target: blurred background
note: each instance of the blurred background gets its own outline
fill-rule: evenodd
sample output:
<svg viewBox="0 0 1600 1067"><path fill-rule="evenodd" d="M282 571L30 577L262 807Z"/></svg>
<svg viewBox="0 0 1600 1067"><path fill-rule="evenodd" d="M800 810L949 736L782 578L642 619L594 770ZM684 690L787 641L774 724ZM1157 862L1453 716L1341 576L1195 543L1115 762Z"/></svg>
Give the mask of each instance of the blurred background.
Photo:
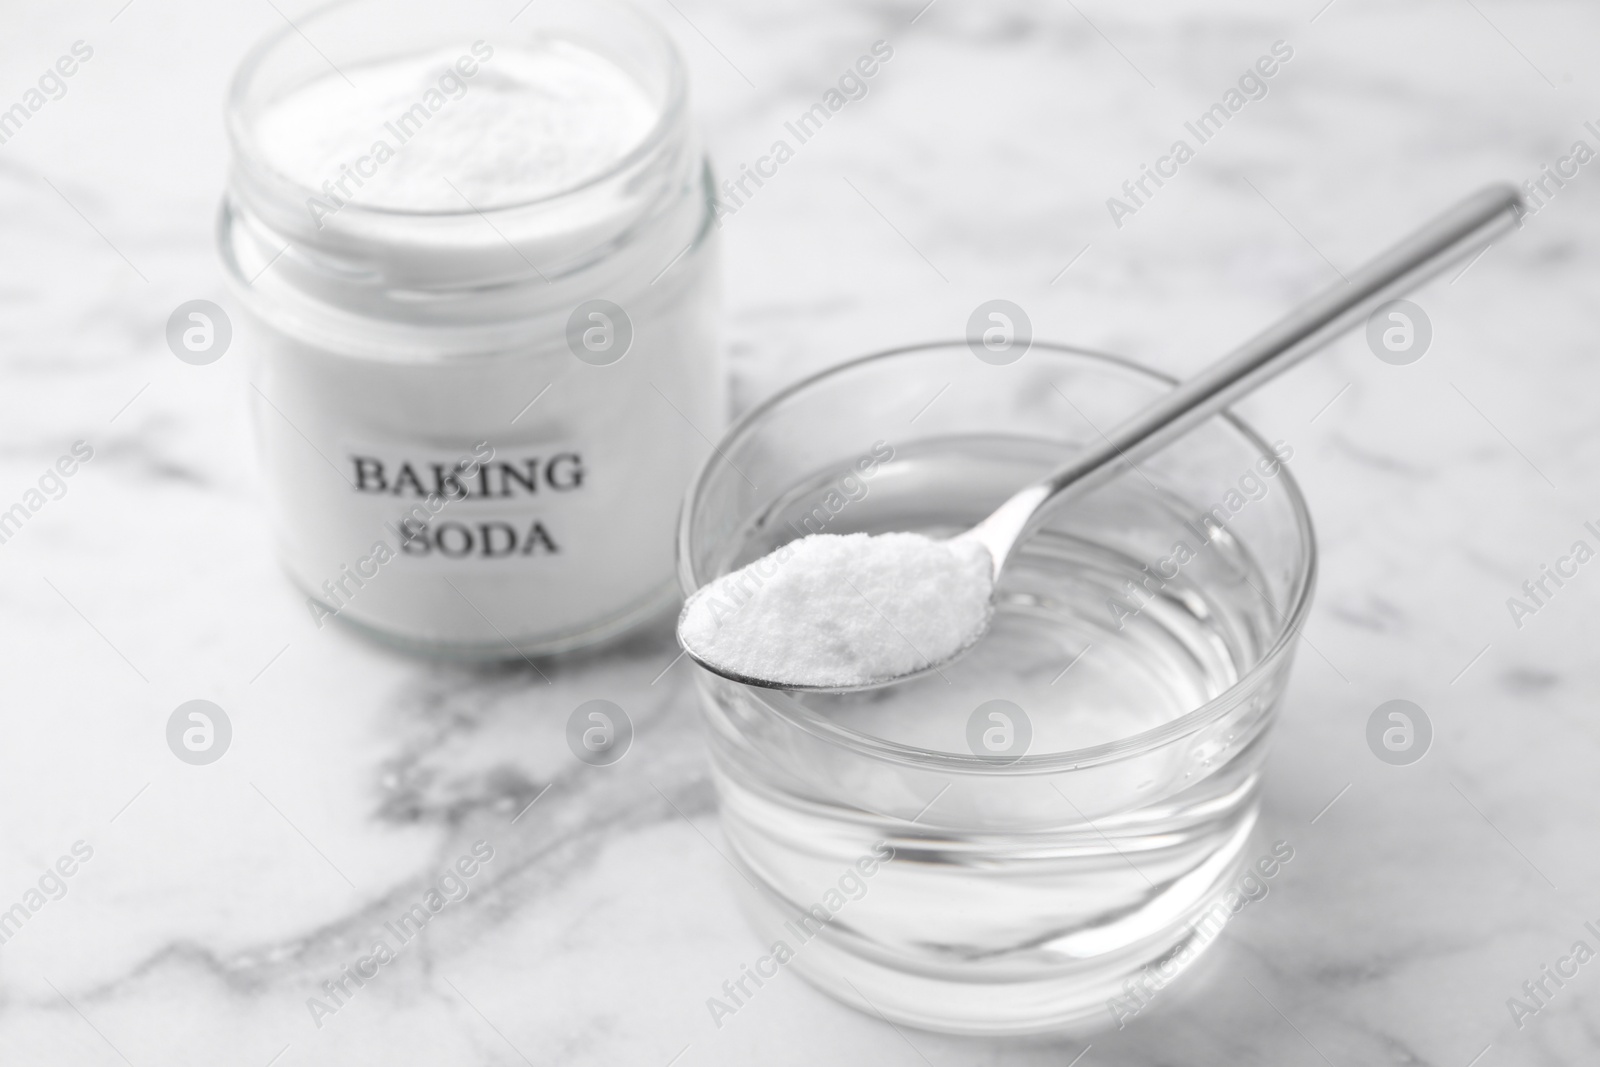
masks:
<svg viewBox="0 0 1600 1067"><path fill-rule="evenodd" d="M1101 349L1186 375L1471 189L1491 180L1545 183L1523 230L1413 296L1433 327L1425 356L1397 367L1354 335L1241 405L1266 439L1287 441L1321 535L1321 577L1268 774L1262 841L1289 841L1295 857L1192 972L1125 1029L1056 1040L992 1043L899 1030L840 1006L788 974L718 1028L704 1002L763 949L734 913L685 665L664 623L614 651L548 666L443 667L385 652L335 627L317 630L276 564L259 504L240 353L203 367L177 361L163 339L168 315L193 298L229 307L212 233L227 166L222 110L230 73L249 46L309 8L286 0L12 3L0 41L0 117L62 56L92 52L54 98L0 133L0 509L18 500L78 440L94 451L61 495L0 545L0 636L6 727L0 750L0 912L37 889L49 901L0 940L0 1062L24 1064L641 1063L1281 1063L1572 1064L1600 1053L1600 964L1525 993L1600 920L1592 622L1600 605L1600 565L1581 569L1531 615L1515 618L1507 601L1600 523L1594 357L1600 98L1590 58L1600 12L1575 0L1156 2L729 3L646 0L690 63L695 108L716 169L737 175L881 39L894 51L877 76L722 224L734 412L816 369L886 346L960 336L974 307L1000 297L1024 307L1036 337ZM479 839L495 851L468 896L320 1027L305 1004ZM560 733L571 708L594 697L626 707L639 732L627 760L603 771L572 760ZM227 758L200 768L173 759L164 730L174 707L194 698L224 707L233 727ZM1367 718L1388 699L1413 700L1432 723L1425 757L1395 767L1367 747ZM1165 184L1126 192L1180 137L1197 148ZM1184 127L1238 88L1246 101L1203 145ZM1266 55L1280 59L1271 78L1239 82Z"/></svg>

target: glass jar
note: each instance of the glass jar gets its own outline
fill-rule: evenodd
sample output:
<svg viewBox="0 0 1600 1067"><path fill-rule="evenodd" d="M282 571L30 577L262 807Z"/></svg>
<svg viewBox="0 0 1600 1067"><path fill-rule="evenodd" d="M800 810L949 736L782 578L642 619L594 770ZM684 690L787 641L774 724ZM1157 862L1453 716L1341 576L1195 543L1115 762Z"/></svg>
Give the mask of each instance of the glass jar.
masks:
<svg viewBox="0 0 1600 1067"><path fill-rule="evenodd" d="M480 658L551 653L594 643L623 631L674 603L672 535L681 492L724 424L726 387L716 332L717 276L710 174L688 118L684 66L665 33L632 8L605 0L571 6L354 2L326 7L260 44L238 71L227 114L234 163L218 226L221 255L245 313L253 411L264 485L282 557L319 628L335 617L407 648ZM598 128L582 82L523 90L517 71L538 70L551 48L582 58L590 70L626 78L638 92L637 137L584 170L580 149L559 140ZM301 150L316 139L303 117L306 99L322 112L348 107L393 116L366 136L332 144L321 181ZM518 182L493 170L509 152L569 162ZM430 80L413 102L394 96L388 70L422 63ZM400 175L439 181L422 196L374 190ZM540 125L506 128L502 103L539 109Z"/></svg>

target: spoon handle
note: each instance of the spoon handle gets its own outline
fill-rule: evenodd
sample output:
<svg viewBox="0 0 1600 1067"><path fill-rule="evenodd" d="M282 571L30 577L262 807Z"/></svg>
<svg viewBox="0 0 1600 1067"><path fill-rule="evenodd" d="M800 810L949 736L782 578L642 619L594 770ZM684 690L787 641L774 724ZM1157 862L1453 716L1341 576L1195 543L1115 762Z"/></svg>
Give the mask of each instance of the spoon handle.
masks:
<svg viewBox="0 0 1600 1067"><path fill-rule="evenodd" d="M1033 508L1020 533L1031 532L1065 498L1104 482L1165 447L1229 405L1344 334L1382 304L1406 292L1520 224L1523 207L1522 195L1510 184L1495 184L1476 192L1337 283L1311 299L1105 436L1103 441L1025 491Z"/></svg>

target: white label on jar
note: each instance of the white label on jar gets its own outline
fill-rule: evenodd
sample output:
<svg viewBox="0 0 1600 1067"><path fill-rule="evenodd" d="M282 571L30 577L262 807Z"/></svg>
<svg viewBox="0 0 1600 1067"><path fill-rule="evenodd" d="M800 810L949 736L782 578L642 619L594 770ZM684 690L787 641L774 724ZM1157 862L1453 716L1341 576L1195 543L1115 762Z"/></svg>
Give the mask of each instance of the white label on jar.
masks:
<svg viewBox="0 0 1600 1067"><path fill-rule="evenodd" d="M397 565L466 568L521 566L562 556L568 538L578 535L562 523L592 492L582 449L568 442L495 447L482 442L456 451L399 444L347 443L341 450L340 467L347 480L350 501L394 549Z"/></svg>

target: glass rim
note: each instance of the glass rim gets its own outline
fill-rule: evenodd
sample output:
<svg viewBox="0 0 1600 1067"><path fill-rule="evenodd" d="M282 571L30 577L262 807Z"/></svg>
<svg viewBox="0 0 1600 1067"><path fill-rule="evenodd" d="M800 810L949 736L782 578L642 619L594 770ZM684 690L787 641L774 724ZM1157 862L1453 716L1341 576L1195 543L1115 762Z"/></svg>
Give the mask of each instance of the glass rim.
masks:
<svg viewBox="0 0 1600 1067"><path fill-rule="evenodd" d="M1019 775L1054 773L1138 756L1198 731L1225 715L1247 696L1247 689L1289 653L1310 609L1318 568L1316 540L1310 510L1287 464L1281 464L1279 473L1294 517L1301 563L1296 571L1289 609L1279 609L1268 600L1282 622L1269 648L1225 690L1203 704L1167 722L1117 740L1083 748L1023 757L1007 762L901 744L828 721L787 691L754 687L731 681L753 695L754 699L787 722L819 738L882 761L951 773ZM692 479L680 510L676 550L679 584L686 596L705 583L696 572L690 550L692 518L706 483L730 446L753 432L772 411L822 382L870 364L902 356L968 346L964 339L912 343L867 354L813 373L777 391L744 413L726 432ZM1180 380L1129 359L1082 347L1034 339L1028 348L1105 364L1174 388ZM1263 437L1229 410L1219 417L1263 456L1274 454Z"/></svg>
<svg viewBox="0 0 1600 1067"><path fill-rule="evenodd" d="M629 15L666 57L668 77L667 92L653 124L634 147L600 171L578 183L543 195L483 208L466 205L448 210L378 207L348 201L340 210L375 219L446 219L493 215L554 204L568 197L578 196L627 172L655 154L687 114L688 83L683 58L663 26L627 0L597 0ZM242 116L248 92L262 65L286 42L301 37L300 27L344 9L378 0L332 0L301 17L296 25L285 25L266 34L247 51L231 78L226 99L225 123L231 156L235 164L244 163L296 198L324 195L322 190L296 180L278 168L256 143Z"/></svg>

